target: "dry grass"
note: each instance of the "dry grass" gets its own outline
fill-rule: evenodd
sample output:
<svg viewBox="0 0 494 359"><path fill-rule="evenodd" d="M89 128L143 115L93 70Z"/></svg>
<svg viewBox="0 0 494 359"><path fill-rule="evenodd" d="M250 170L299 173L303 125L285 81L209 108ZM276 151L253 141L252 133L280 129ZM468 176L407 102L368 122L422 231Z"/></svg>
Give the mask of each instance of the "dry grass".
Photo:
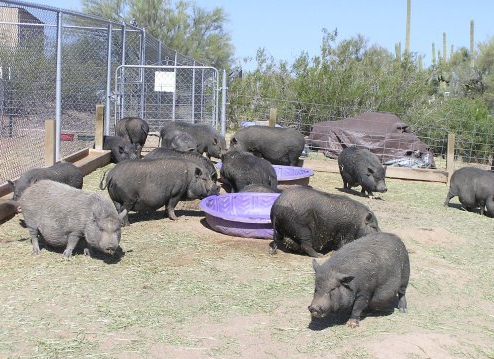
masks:
<svg viewBox="0 0 494 359"><path fill-rule="evenodd" d="M412 271L408 294L409 314L373 315L362 320L360 328L352 330L329 320L311 323L307 307L311 299L314 285L311 258L281 252L275 257L268 254L268 241L235 238L212 232L205 224L196 202L182 203L177 213L183 217L174 222L163 218L163 211L147 215L131 215L131 226L124 228L122 240L123 256L111 262L76 254L71 260L62 260L59 252L45 250L37 257L32 256L27 230L19 225L19 216L0 227L0 358L325 358L330 357L395 358L494 358L494 333L492 326L494 311L494 240L494 219L460 210L455 199L449 209L442 206L447 190L445 184L388 180L389 192L382 195L382 201L352 196L374 209L383 230L400 234L410 252ZM319 172L310 180L313 187L336 193L341 186L339 175ZM108 166L85 177L84 190L97 191L100 178Z"/></svg>

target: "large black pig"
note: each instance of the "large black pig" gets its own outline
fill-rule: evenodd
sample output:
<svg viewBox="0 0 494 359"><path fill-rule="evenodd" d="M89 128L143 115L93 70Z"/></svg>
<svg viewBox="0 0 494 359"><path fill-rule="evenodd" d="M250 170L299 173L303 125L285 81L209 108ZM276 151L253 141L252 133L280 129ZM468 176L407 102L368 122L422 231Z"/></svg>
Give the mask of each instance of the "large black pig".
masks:
<svg viewBox="0 0 494 359"><path fill-rule="evenodd" d="M346 191L350 191L351 187L361 186L361 193L364 197L367 193L371 199L374 191L382 193L388 191L385 182L385 175L386 169L380 162L377 156L368 150L353 146L351 147L347 147L341 151L338 157L338 163L340 172L343 182L343 186Z"/></svg>
<svg viewBox="0 0 494 359"><path fill-rule="evenodd" d="M214 157L217 158L221 158L221 154L226 150L226 144L224 136L223 136L210 126L206 124L196 124L185 121L169 121L160 129L160 138L163 139L167 137L169 133L172 133L176 131L181 131L190 134L197 143L197 151L201 154L207 153L208 158Z"/></svg>
<svg viewBox="0 0 494 359"><path fill-rule="evenodd" d="M400 238L393 234L380 232L368 235L345 245L337 251L321 265L314 258L313 265L315 273L315 290L312 302L308 308L313 318L320 318L330 314L345 314L350 311L350 317L346 324L353 328L358 327L361 313L368 308L373 309L386 309L395 304L396 299L399 312L407 313L406 290L409 282L410 268L408 253L406 248Z"/></svg>
<svg viewBox="0 0 494 359"><path fill-rule="evenodd" d="M27 171L17 180L14 182L8 181L13 188L13 200L16 201L20 199L22 194L25 190L28 187L33 183L40 180L45 179L53 180L54 181L67 184L75 188L81 189L83 185L83 175L80 169L74 164L67 162L61 162L45 168L34 168Z"/></svg>
<svg viewBox="0 0 494 359"><path fill-rule="evenodd" d="M140 157L142 149L147 139L149 131L149 127L148 123L144 120L138 117L126 117L119 120L116 124L115 131L116 135L125 138L137 146L138 152L138 156Z"/></svg>
<svg viewBox="0 0 494 359"><path fill-rule="evenodd" d="M485 208L490 216L494 216L494 172L472 167L464 167L455 171L451 177L449 190L445 200L444 205L447 206L453 197L458 196L460 203L469 211L480 206L480 214L484 214Z"/></svg>
<svg viewBox="0 0 494 359"><path fill-rule="evenodd" d="M262 158L255 156L248 152L241 152L233 150L230 150L222 155L222 165L220 171L220 177L224 183L230 187L231 192L240 192L245 187L251 184L259 184L269 186L273 191L277 191L277 176L275 171L270 162Z"/></svg>
<svg viewBox="0 0 494 359"><path fill-rule="evenodd" d="M190 134L186 132L179 130L174 130L172 131L167 131L161 139L161 147L168 149L172 149L180 152L184 152L197 151L197 147L198 145L196 139Z"/></svg>
<svg viewBox="0 0 494 359"><path fill-rule="evenodd" d="M217 170L211 160L202 155L195 151L185 152L160 147L154 149L147 154L142 160L150 160L160 158L168 158L183 159L194 162L199 166L205 167L209 177L215 184L218 178Z"/></svg>
<svg viewBox="0 0 494 359"><path fill-rule="evenodd" d="M326 253L367 234L380 231L377 220L373 212L363 204L343 195L327 193L303 186L295 186L284 190L275 201L271 209L270 216L274 231L272 245L274 250L281 245L296 252L301 252L313 257L321 257Z"/></svg>
<svg viewBox="0 0 494 359"><path fill-rule="evenodd" d="M67 258L71 256L72 252L81 238L84 238L88 246L85 250L85 254L90 254L90 249L95 249L104 253L113 254L119 246L121 235L121 221L126 212L122 212L119 216L110 200L97 193L92 193L71 187L65 184L47 180L41 180L28 187L21 198L20 202L25 223L31 235L33 254L39 254L40 250L38 239L40 235L46 243L54 247L66 247L62 255Z"/></svg>
<svg viewBox="0 0 494 359"><path fill-rule="evenodd" d="M257 156L268 160L271 164L293 166L297 166L305 145L305 140L302 134L294 128L286 128L263 126L250 126L239 130L232 136L230 143L230 149L250 152Z"/></svg>
<svg viewBox="0 0 494 359"><path fill-rule="evenodd" d="M131 160L122 162L118 164L107 173L105 182L105 176L101 179L100 187L103 191L107 186L110 197L113 201L118 212L127 211L145 212L154 211L165 206L169 218L173 220L177 219L174 209L179 201L186 200L201 199L219 192L215 183L207 175L205 168L192 162L181 159L167 158L162 158L151 160ZM128 216L124 216L124 224L129 224Z"/></svg>
<svg viewBox="0 0 494 359"><path fill-rule="evenodd" d="M138 149L137 145L132 143L126 139L122 137L118 136L104 136L103 145L103 150L111 150L111 162L116 163L126 160L131 159L138 159Z"/></svg>

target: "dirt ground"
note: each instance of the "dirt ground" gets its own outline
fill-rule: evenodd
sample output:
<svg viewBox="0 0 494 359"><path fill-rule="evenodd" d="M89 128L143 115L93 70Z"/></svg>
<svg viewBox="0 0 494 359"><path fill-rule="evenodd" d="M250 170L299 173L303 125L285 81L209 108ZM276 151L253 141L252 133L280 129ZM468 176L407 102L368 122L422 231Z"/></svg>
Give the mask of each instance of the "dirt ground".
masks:
<svg viewBox="0 0 494 359"><path fill-rule="evenodd" d="M411 276L407 294L408 314L393 312L371 312L361 320L360 327L353 329L344 326L345 318L330 317L320 320L311 320L308 309L314 289L312 257L279 251L275 256L269 254L269 240L233 237L212 231L198 207L198 201L180 203L177 212L179 218L176 222L165 218L163 210L148 214L130 214L131 225L122 230L121 255L115 258L90 258L78 253L69 260L62 260L60 251L43 249L39 256L32 256L28 233L20 224L21 214L0 227L0 358L309 358L486 358L494 358L494 219L461 209L456 198L448 208L442 205L448 189L445 184L387 179L388 192L373 200L350 193L351 197L364 203L373 210L383 231L395 233L402 238L410 254ZM309 182L312 187L340 194L341 180L338 174L316 172ZM84 191L98 191L99 178L110 166L94 172L85 178Z"/></svg>

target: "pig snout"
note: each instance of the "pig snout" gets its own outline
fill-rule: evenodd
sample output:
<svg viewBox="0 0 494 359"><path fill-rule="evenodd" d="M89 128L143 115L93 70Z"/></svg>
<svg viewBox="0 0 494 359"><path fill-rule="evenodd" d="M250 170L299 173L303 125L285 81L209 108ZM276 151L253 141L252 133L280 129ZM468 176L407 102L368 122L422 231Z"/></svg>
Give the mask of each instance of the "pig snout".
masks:
<svg viewBox="0 0 494 359"><path fill-rule="evenodd" d="M312 317L317 318L323 318L325 315L325 313L320 305L312 305L312 304L308 306L308 308L310 312Z"/></svg>

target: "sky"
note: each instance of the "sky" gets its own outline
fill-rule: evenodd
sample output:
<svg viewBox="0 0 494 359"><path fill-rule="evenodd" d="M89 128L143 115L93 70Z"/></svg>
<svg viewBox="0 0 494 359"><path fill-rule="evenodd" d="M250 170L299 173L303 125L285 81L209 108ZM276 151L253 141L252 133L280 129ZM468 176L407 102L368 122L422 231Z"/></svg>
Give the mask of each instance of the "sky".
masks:
<svg viewBox="0 0 494 359"><path fill-rule="evenodd" d="M276 60L283 60L291 64L304 50L311 57L319 55L323 34L322 29L338 30L337 42L349 39L360 34L366 38L369 46L377 44L395 53L395 44L401 42L402 51L405 47L407 0L229 0L195 0L196 4L209 10L219 6L223 7L229 19L225 27L231 36L235 51L236 65L241 65L244 70L253 70L256 61L244 62L245 58L254 59L258 49L263 48ZM443 33L446 33L448 56L452 45L457 49L463 47L470 48L470 21L473 20L475 25L475 44L489 40L494 34L492 19L494 12L494 0L411 0L411 18L410 47L411 51L423 55L423 64L428 67L432 61L432 42L437 50L443 52ZM53 7L77 11L81 10L81 0L32 0L33 3L49 5Z"/></svg>

